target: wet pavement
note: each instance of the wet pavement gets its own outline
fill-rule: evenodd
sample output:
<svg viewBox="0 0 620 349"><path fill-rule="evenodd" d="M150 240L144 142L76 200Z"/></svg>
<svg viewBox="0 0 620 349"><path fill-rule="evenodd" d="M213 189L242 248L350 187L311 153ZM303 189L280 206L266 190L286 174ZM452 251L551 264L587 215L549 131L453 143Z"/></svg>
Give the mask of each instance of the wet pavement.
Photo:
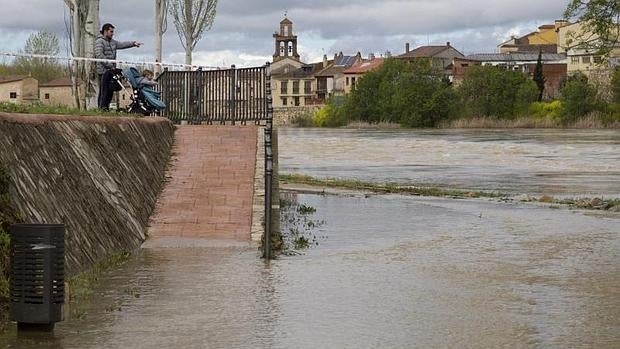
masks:
<svg viewBox="0 0 620 349"><path fill-rule="evenodd" d="M289 194L291 198L318 209L312 218L327 221L317 232L320 244L299 256L283 257L265 265L255 248L142 249L127 265L106 275L92 301L76 309L69 309L70 318L57 325L53 335L27 338L10 332L0 337L9 347L18 348L360 348L614 348L620 347L620 216L596 215L587 212L476 200L433 199L396 196L332 196Z"/></svg>
<svg viewBox="0 0 620 349"><path fill-rule="evenodd" d="M608 196L620 197L620 132L615 130L375 130L310 129L293 128L281 128L279 132L280 164L280 173L300 173L317 177L352 178L379 183L392 182L403 184L423 184L472 190L490 190L518 194L529 194L563 196Z"/></svg>

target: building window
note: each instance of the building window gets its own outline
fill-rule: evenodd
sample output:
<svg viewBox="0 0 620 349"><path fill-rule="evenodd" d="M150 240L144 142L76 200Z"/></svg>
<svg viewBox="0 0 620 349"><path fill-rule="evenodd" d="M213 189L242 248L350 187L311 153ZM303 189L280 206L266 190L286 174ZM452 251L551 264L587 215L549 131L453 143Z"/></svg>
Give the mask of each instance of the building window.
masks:
<svg viewBox="0 0 620 349"><path fill-rule="evenodd" d="M299 94L299 81L293 81L293 94Z"/></svg>
<svg viewBox="0 0 620 349"><path fill-rule="evenodd" d="M288 50L289 56L292 56L293 50L293 44L294 43L290 42L288 44Z"/></svg>
<svg viewBox="0 0 620 349"><path fill-rule="evenodd" d="M50 94L49 93L45 93L44 98L44 99L49 100L50 98Z"/></svg>
<svg viewBox="0 0 620 349"><path fill-rule="evenodd" d="M289 27L285 25L284 28L284 36L289 36Z"/></svg>
<svg viewBox="0 0 620 349"><path fill-rule="evenodd" d="M15 92L10 92L10 99L17 99L17 93Z"/></svg>
<svg viewBox="0 0 620 349"><path fill-rule="evenodd" d="M306 94L310 94L311 92L311 81L304 81L304 93Z"/></svg>
<svg viewBox="0 0 620 349"><path fill-rule="evenodd" d="M280 42L280 56L284 56L285 54L285 44L284 42Z"/></svg>
<svg viewBox="0 0 620 349"><path fill-rule="evenodd" d="M287 99L286 97L282 97L281 100L282 100L282 104L283 106L287 106Z"/></svg>
<svg viewBox="0 0 620 349"><path fill-rule="evenodd" d="M297 96L295 96L294 99L294 104L295 106L299 106L300 104L300 98Z"/></svg>
<svg viewBox="0 0 620 349"><path fill-rule="evenodd" d="M583 57L582 58L582 63L585 64L591 64L591 57L589 56L585 56Z"/></svg>
<svg viewBox="0 0 620 349"><path fill-rule="evenodd" d="M125 100L125 96L123 93L122 98L122 100Z"/></svg>
<svg viewBox="0 0 620 349"><path fill-rule="evenodd" d="M287 94L288 92L288 81L282 81L281 84L281 94Z"/></svg>
<svg viewBox="0 0 620 349"><path fill-rule="evenodd" d="M312 103L312 98L310 97L305 97L304 101L305 103L305 105L311 105Z"/></svg>
<svg viewBox="0 0 620 349"><path fill-rule="evenodd" d="M571 57L571 63L574 64L578 64L579 62L579 57Z"/></svg>
<svg viewBox="0 0 620 349"><path fill-rule="evenodd" d="M346 80L346 85L349 86L349 77L347 77Z"/></svg>
<svg viewBox="0 0 620 349"><path fill-rule="evenodd" d="M594 56L593 58L593 62L596 64L601 64L602 62L602 57L600 56Z"/></svg>
<svg viewBox="0 0 620 349"><path fill-rule="evenodd" d="M354 88L356 82L356 78L354 77L352 77L351 80L351 84Z"/></svg>

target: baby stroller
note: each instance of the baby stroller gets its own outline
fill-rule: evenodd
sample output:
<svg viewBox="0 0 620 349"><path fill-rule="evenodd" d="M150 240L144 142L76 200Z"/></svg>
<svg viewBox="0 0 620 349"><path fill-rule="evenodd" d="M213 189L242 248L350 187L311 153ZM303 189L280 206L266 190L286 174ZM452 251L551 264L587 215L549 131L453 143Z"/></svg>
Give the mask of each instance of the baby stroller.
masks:
<svg viewBox="0 0 620 349"><path fill-rule="evenodd" d="M132 88L133 92L131 99L131 104L127 107L127 112L132 113L138 113L146 116L159 114L162 110L166 108L166 104L161 99L161 93L152 89L152 88L145 86L141 86L138 82L141 76L141 75L137 69L133 67L123 69L122 76L128 81ZM122 86L120 79L123 79L117 74L114 79Z"/></svg>

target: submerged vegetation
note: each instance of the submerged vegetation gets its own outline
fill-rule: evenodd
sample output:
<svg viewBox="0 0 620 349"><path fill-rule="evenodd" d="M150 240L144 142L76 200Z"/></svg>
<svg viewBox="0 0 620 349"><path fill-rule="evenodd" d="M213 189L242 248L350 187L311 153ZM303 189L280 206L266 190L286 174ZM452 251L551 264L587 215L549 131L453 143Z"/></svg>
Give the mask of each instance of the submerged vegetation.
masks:
<svg viewBox="0 0 620 349"><path fill-rule="evenodd" d="M282 243L279 252L285 255L293 255L300 254L300 251L319 245L319 240L327 238L324 236L317 236L317 230L326 223L312 218L316 212L315 208L306 204L299 204L293 196L289 195L283 194L280 200L281 218L281 231L280 235Z"/></svg>
<svg viewBox="0 0 620 349"><path fill-rule="evenodd" d="M558 205L563 205L571 208L620 212L620 199L588 198L556 198L545 195L539 197L533 196L517 197L519 196L492 191L471 191L455 189L409 185L400 185L392 183L387 184L366 182L348 179L319 178L298 174L280 174L280 181L286 183L307 185L322 188L333 188L360 191L364 191L383 194L397 194L421 196L436 197L445 197L458 199L473 198L485 198L496 199L507 202L513 201L528 202L537 202Z"/></svg>
<svg viewBox="0 0 620 349"><path fill-rule="evenodd" d="M427 186L402 185L391 183L381 184L348 179L336 179L332 178L322 179L304 175L296 174L280 174L280 180L284 182L323 187L375 192L378 193L384 193L403 194L421 196L464 198L486 197L493 198L505 197L507 194L489 191L473 191L442 188Z"/></svg>

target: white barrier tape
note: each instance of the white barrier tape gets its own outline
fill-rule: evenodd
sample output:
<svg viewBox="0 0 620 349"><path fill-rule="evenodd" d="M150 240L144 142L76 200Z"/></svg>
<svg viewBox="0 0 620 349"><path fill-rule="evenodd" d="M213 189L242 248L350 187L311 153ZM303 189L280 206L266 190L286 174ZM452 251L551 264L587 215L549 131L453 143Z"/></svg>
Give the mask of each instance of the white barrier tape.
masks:
<svg viewBox="0 0 620 349"><path fill-rule="evenodd" d="M37 58L46 59L51 59L63 61L81 61L98 62L131 65L151 65L165 67L172 67L196 69L211 70L217 70L228 69L230 68L214 67L208 66L192 65L173 63L151 62L139 62L123 60L116 60L104 59L81 57L61 57L48 55L36 54L14 53L4 52L0 52L0 56L17 57Z"/></svg>

